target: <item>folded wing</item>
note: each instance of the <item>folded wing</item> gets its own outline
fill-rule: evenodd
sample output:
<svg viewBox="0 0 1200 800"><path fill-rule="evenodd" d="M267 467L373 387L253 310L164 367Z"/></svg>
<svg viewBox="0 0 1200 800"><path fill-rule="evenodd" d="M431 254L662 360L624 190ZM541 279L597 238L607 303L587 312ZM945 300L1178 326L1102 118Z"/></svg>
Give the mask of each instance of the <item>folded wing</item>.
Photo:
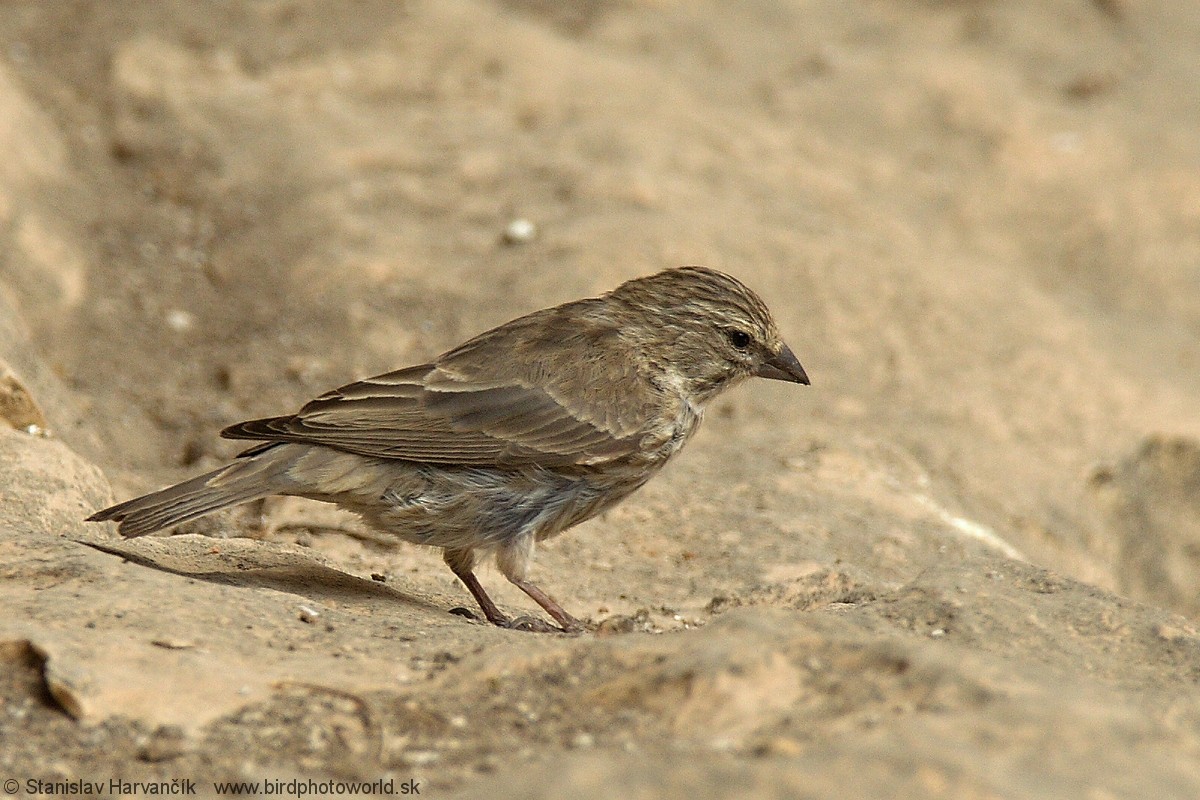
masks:
<svg viewBox="0 0 1200 800"><path fill-rule="evenodd" d="M609 424L586 413L575 413L543 389L520 380L473 379L441 372L435 364L424 364L350 384L312 400L295 415L255 420L235 425L221 432L226 438L315 443L369 456L468 466L500 465L557 467L594 465L618 459L637 451L641 436L626 416L622 425Z"/></svg>

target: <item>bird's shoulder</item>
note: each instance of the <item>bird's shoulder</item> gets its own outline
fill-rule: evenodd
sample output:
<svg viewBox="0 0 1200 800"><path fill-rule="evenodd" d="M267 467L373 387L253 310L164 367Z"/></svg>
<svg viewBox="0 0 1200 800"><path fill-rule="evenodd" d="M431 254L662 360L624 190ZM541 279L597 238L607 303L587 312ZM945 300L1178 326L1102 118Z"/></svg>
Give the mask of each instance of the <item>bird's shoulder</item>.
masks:
<svg viewBox="0 0 1200 800"><path fill-rule="evenodd" d="M602 299L587 299L536 312L485 333L442 355L428 379L429 389L457 391L464 387L498 385L518 386L546 394L571 415L619 437L635 434L654 421L673 400L653 378L655 365L627 334L621 320Z"/></svg>

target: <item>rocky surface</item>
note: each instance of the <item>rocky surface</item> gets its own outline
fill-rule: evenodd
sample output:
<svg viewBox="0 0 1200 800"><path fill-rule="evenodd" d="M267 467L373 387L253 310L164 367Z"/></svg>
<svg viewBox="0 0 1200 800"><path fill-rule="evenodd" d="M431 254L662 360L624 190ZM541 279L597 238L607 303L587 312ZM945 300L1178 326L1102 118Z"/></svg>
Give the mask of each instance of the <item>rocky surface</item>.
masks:
<svg viewBox="0 0 1200 800"><path fill-rule="evenodd" d="M447 1L229 4L164 1L0 5L0 620L0 778L55 780L195 780L204 795L220 780L410 780L439 797L1187 798L1200 796L1200 234L1200 17L1187 2L631 2ZM603 623L600 633L571 637L500 631L447 612L470 600L433 552L390 546L338 511L302 501L270 500L184 526L177 535L122 542L111 527L81 522L101 505L213 468L237 449L215 431L241 419L283 412L343 381L417 362L519 313L610 288L625 278L691 262L733 272L765 296L814 382L810 389L752 382L716 404L690 448L638 496L541 548L534 576L573 613ZM480 576L504 608L530 610L530 603L489 567Z"/></svg>

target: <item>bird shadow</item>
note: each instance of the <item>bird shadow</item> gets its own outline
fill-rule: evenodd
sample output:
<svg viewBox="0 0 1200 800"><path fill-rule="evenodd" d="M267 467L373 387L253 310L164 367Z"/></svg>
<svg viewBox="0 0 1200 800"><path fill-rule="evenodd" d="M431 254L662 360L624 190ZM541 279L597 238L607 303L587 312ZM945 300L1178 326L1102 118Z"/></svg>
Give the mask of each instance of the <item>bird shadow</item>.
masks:
<svg viewBox="0 0 1200 800"><path fill-rule="evenodd" d="M184 577L216 584L247 588L264 588L304 597L314 601L360 602L376 599L401 604L417 609L445 614L446 609L381 582L361 578L307 559L303 555L284 551L261 551L253 554L245 550L233 553L215 552L211 542L201 548L189 549L181 554L178 547L156 552L146 552L127 543L72 539L77 543L141 566ZM260 559L279 563L254 563ZM230 557L240 562L230 566Z"/></svg>

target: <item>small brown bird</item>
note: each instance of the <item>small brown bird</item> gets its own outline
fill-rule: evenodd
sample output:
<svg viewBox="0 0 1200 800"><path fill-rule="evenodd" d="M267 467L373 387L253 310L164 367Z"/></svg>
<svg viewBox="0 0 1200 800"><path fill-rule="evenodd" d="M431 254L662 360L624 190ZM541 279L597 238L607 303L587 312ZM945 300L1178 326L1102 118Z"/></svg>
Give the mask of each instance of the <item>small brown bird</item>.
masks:
<svg viewBox="0 0 1200 800"><path fill-rule="evenodd" d="M332 503L357 513L375 528L405 541L442 548L445 563L466 586L491 624L533 630L557 630L536 619L509 620L494 604L472 572L479 553L494 552L502 575L535 600L565 631L584 627L526 576L536 544L613 506L652 478L695 432L707 403L718 394L752 376L809 384L805 370L782 339L767 307L750 289L728 275L703 267L683 267L628 281L602 297L579 300L529 314L482 334L429 362L346 385L312 400L296 414L244 422L222 430L224 438L259 440L229 466L95 513L90 521L116 520L124 537L140 536L226 507L271 495L294 495Z"/></svg>

